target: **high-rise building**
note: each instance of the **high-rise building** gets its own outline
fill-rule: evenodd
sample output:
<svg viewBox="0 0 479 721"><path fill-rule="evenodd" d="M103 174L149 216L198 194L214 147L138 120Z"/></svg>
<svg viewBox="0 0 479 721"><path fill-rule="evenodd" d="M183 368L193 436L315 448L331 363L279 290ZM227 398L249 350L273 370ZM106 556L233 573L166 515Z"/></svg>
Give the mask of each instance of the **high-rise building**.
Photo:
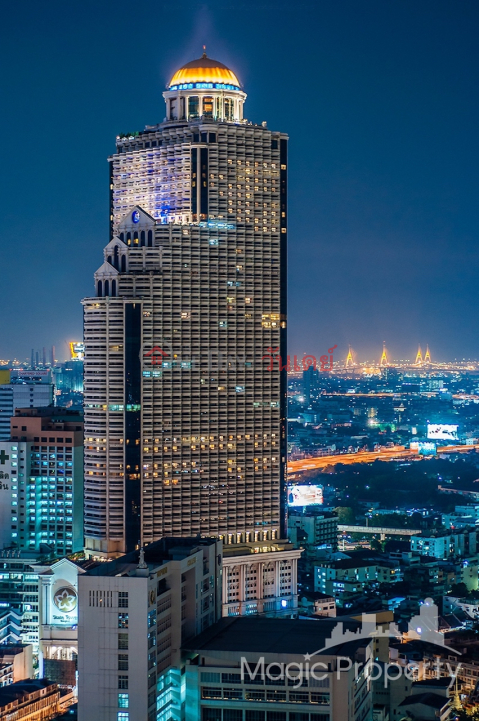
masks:
<svg viewBox="0 0 479 721"><path fill-rule="evenodd" d="M18 409L11 421L9 440L0 441L0 548L13 547L36 551L48 546L51 552L59 554L70 554L83 549L83 418L80 412L62 408L49 407Z"/></svg>
<svg viewBox="0 0 479 721"><path fill-rule="evenodd" d="M104 251L104 262L95 274L95 296L84 300L85 484L85 541L88 554L110 558L168 535L221 535L225 544L269 542L286 537L286 375L275 358L286 353L287 135L247 121L243 116L244 93L235 74L224 65L205 56L186 65L173 76L164 95L167 107L165 120L138 133L118 136L116 153L110 157L111 238Z"/></svg>
<svg viewBox="0 0 479 721"><path fill-rule="evenodd" d="M5 373L0 386L0 441L10 438L10 419L15 413L15 408L35 408L53 405L54 401L54 388L50 370L27 371L21 370L10 371L10 379Z"/></svg>

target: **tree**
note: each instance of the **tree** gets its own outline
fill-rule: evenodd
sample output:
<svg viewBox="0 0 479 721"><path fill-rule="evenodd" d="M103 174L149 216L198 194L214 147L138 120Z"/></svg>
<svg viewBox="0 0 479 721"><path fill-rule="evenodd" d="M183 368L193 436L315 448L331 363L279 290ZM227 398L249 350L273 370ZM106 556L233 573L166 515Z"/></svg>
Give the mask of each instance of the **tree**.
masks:
<svg viewBox="0 0 479 721"><path fill-rule="evenodd" d="M469 595L469 591L465 583L461 582L461 583L454 584L451 586L450 595L454 597L461 598L467 597Z"/></svg>
<svg viewBox="0 0 479 721"><path fill-rule="evenodd" d="M350 507L337 507L335 510L338 515L338 524L347 525L355 525L355 515L353 509Z"/></svg>

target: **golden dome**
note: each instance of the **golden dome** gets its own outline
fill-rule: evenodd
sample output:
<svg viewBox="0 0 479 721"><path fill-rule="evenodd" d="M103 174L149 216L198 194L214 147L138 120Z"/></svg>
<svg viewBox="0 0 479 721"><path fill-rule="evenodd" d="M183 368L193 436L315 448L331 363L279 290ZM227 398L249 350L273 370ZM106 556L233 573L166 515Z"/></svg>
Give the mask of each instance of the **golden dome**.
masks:
<svg viewBox="0 0 479 721"><path fill-rule="evenodd" d="M168 86L169 87L185 84L204 83L212 83L233 86L240 88L239 80L233 72L223 64L215 60L208 58L204 52L202 57L186 64L174 74Z"/></svg>

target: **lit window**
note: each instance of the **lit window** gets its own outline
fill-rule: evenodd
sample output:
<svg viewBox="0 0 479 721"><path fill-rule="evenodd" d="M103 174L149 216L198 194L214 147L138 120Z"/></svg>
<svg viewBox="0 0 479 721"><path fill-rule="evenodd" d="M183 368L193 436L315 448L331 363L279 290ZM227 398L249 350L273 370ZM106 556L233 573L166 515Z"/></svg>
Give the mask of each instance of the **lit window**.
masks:
<svg viewBox="0 0 479 721"><path fill-rule="evenodd" d="M127 693L118 693L118 708L128 708L129 706L129 694Z"/></svg>
<svg viewBox="0 0 479 721"><path fill-rule="evenodd" d="M117 717L118 721L128 721L129 719L129 713L127 712L118 712Z"/></svg>

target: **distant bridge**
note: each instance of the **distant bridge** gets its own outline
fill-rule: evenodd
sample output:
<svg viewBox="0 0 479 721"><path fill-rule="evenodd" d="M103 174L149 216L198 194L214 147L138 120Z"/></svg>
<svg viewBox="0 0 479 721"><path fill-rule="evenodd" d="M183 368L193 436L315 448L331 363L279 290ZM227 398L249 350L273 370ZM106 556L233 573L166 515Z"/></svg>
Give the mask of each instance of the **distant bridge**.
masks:
<svg viewBox="0 0 479 721"><path fill-rule="evenodd" d="M387 535L392 535L413 536L421 533L421 529L399 528L393 528L379 527L356 525L350 525L338 524L338 532L343 532L365 534L380 534L381 540L384 540Z"/></svg>

